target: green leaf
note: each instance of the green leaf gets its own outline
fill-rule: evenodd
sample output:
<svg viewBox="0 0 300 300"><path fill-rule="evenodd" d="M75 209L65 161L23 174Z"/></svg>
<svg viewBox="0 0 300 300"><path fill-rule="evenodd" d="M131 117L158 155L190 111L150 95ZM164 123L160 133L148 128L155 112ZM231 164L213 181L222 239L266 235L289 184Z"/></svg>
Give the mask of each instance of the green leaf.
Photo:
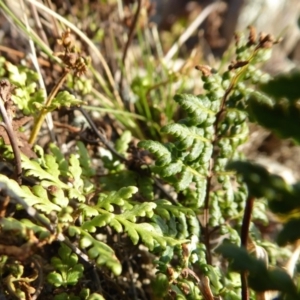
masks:
<svg viewBox="0 0 300 300"><path fill-rule="evenodd" d="M183 165L182 161L178 160L177 162L171 163L167 166L166 166L162 169L161 173L163 177L169 177L178 173L182 171Z"/></svg>
<svg viewBox="0 0 300 300"><path fill-rule="evenodd" d="M152 211L156 208L156 204L152 202L143 202L145 203L138 204L133 207L122 214L121 216L132 222L136 222L136 218L139 217L143 217L147 216L150 218L152 217L154 212Z"/></svg>
<svg viewBox="0 0 300 300"><path fill-rule="evenodd" d="M118 153L123 154L125 155L129 146L129 144L132 138L132 135L130 131L129 130L125 130L120 137L116 142L115 144L115 148Z"/></svg>
<svg viewBox="0 0 300 300"><path fill-rule="evenodd" d="M193 179L193 175L191 171L190 173L190 169L184 169L183 172L181 172L179 179L176 185L177 189L181 191L186 189L187 188L188 188L191 183Z"/></svg>
<svg viewBox="0 0 300 300"><path fill-rule="evenodd" d="M124 219L123 224L125 228L125 232L127 232L133 244L136 245L138 243L139 239L139 235L135 228L133 224L129 224L129 222L126 222Z"/></svg>
<svg viewBox="0 0 300 300"><path fill-rule="evenodd" d="M98 207L101 207L111 212L115 209L114 208L112 204L117 204L115 205L123 206L125 202L124 200L131 198L133 194L137 192L138 190L137 188L133 186L128 186L130 187L124 187L119 190L116 192L112 192L107 195L103 194L100 194L99 197L97 204Z"/></svg>
<svg viewBox="0 0 300 300"><path fill-rule="evenodd" d="M73 236L78 235L80 235L81 232L79 228L75 226L69 226L68 231L69 235L73 237Z"/></svg>
<svg viewBox="0 0 300 300"><path fill-rule="evenodd" d="M102 227L110 223L110 221L114 218L114 214L108 213L102 213L102 214L95 216L91 221L87 221L82 225L82 229L88 230L90 232L95 232L97 227Z"/></svg>
<svg viewBox="0 0 300 300"><path fill-rule="evenodd" d="M69 247L64 244L61 244L61 246L58 251L58 253L64 263L71 267L75 265L77 263L78 259L77 255L74 253L72 251Z"/></svg>
<svg viewBox="0 0 300 300"><path fill-rule="evenodd" d="M248 271L252 274L266 273L267 269L263 262L255 259L254 257L250 256L246 249L238 247L238 246L228 243L224 243L216 249L216 252L220 253L223 257L228 259L232 261L232 268L236 271Z"/></svg>
<svg viewBox="0 0 300 300"><path fill-rule="evenodd" d="M198 126L204 124L202 125L208 126L213 124L215 120L215 113L212 109L212 103L207 96L203 95L196 96L188 94L177 94L174 98L175 101L180 104L183 109L188 113L188 119L190 124Z"/></svg>
<svg viewBox="0 0 300 300"><path fill-rule="evenodd" d="M200 148L203 142L211 142L205 138L204 135L204 129L193 126L187 126L183 124L178 124L176 123L168 125L164 126L161 130L161 132L169 134L176 137L178 142L180 142L181 143L177 146L181 149L186 149L192 146L196 142L200 143Z"/></svg>
<svg viewBox="0 0 300 300"><path fill-rule="evenodd" d="M84 204L80 204L79 207L79 211L83 213L82 214L86 217L90 217L97 216L99 213L99 211L95 208L92 206Z"/></svg>
<svg viewBox="0 0 300 300"><path fill-rule="evenodd" d="M39 233L40 235L40 239L42 239L47 237L51 234L50 233L48 230L41 226L35 224L29 220L27 219L22 219L21 221L26 227L27 228L31 229L35 233Z"/></svg>
<svg viewBox="0 0 300 300"><path fill-rule="evenodd" d="M61 188L54 186L56 185L50 185L47 190L53 197L52 202L61 206L62 207L66 207L69 203L69 199L66 197L65 196L64 192Z"/></svg>
<svg viewBox="0 0 300 300"><path fill-rule="evenodd" d="M43 199L43 198L48 200L49 202L48 198L48 195L46 190L41 186L40 185L36 185L32 187L32 190L33 194Z"/></svg>
<svg viewBox="0 0 300 300"><path fill-rule="evenodd" d="M11 63L7 62L6 65L7 71L11 74L10 79L13 83L18 85L21 86L25 86L27 77L26 72L25 72L16 66Z"/></svg>
<svg viewBox="0 0 300 300"><path fill-rule="evenodd" d="M59 257L55 257L55 256L51 258L51 263L55 270L54 272L49 273L47 278L49 282L56 286L77 285L78 281L83 275L84 268L82 264L78 264L78 256L74 253L72 251L69 247L62 243L58 251Z"/></svg>
<svg viewBox="0 0 300 300"><path fill-rule="evenodd" d="M253 93L250 98L248 108L250 115L255 119L257 123L275 132L279 137L286 138L290 138L294 139L298 143L300 143L300 135L299 131L300 121L300 108L297 102L290 102L286 100L282 100L277 103L273 103L268 99L264 96L258 93Z"/></svg>
<svg viewBox="0 0 300 300"><path fill-rule="evenodd" d="M295 216L295 211L299 209L300 205L300 188L299 184L292 185L288 185L282 178L277 175L270 174L265 168L259 165L247 162L239 161L228 163L227 169L231 170L235 170L238 174L242 175L244 181L247 185L249 190L249 194L257 198L266 197L269 201L269 205L271 209L274 213L283 214L290 214Z"/></svg>
<svg viewBox="0 0 300 300"><path fill-rule="evenodd" d="M116 257L113 250L107 245L106 244L96 240L89 234L83 230L80 229L82 237L81 236L80 243L80 247L84 249L88 249L87 254L88 252L88 256L92 259L96 259L96 262L98 266L106 265L115 275L120 275L122 270L122 269L121 265L119 261Z"/></svg>
<svg viewBox="0 0 300 300"><path fill-rule="evenodd" d="M79 159L80 165L82 169L82 174L87 177L95 176L96 170L93 168L90 156L86 148L82 142L80 141L79 140L76 144L78 149L79 155Z"/></svg>
<svg viewBox="0 0 300 300"><path fill-rule="evenodd" d="M53 211L60 211L61 208L57 205L49 201L47 197L45 198L44 198L37 196L33 193L31 191L27 186L24 186L20 187L18 183L16 181L9 179L5 176L1 174L0 175L0 182L6 184L7 188L13 191L19 196L24 199L24 200L28 206L32 206L42 211L43 212L49 213ZM44 194L45 193L40 191L44 188L40 188L38 192L41 192L43 196Z"/></svg>
<svg viewBox="0 0 300 300"><path fill-rule="evenodd" d="M154 197L154 193L153 188L154 180L150 177L146 175L140 174L141 175L137 177L137 184L139 189L139 193L140 193L142 197L149 201L153 199Z"/></svg>
<svg viewBox="0 0 300 300"><path fill-rule="evenodd" d="M62 278L61 274L60 274L56 272L52 272L47 275L47 281L51 284L57 287L59 287L64 284L64 282Z"/></svg>
<svg viewBox="0 0 300 300"><path fill-rule="evenodd" d="M131 187L125 187L120 189L114 196L114 198L118 198L127 199L131 198L133 194L137 193L138 189L134 186L129 186Z"/></svg>
<svg viewBox="0 0 300 300"><path fill-rule="evenodd" d="M75 285L77 284L79 279L82 277L84 269L83 265L79 264L76 264L76 265L72 267L73 268L69 270L67 274L66 283L67 281L68 285Z"/></svg>
<svg viewBox="0 0 300 300"><path fill-rule="evenodd" d="M96 293L92 293L87 299L88 300L105 300L105 298L101 295Z"/></svg>
<svg viewBox="0 0 300 300"><path fill-rule="evenodd" d="M83 186L83 181L81 178L82 170L80 166L79 159L73 154L71 154L69 161L70 165L69 167L69 171L73 179L74 179L72 183L73 183L74 188L77 190L81 190Z"/></svg>
<svg viewBox="0 0 300 300"><path fill-rule="evenodd" d="M164 274L160 273L156 275L156 276L153 283L153 290L156 296L160 298L158 299L164 299L167 295L169 285L169 281L167 276Z"/></svg>
<svg viewBox="0 0 300 300"><path fill-rule="evenodd" d="M288 244L289 243L293 244L294 242L300 238L300 219L296 218L298 219L293 219L289 220L286 224L284 224L283 228L280 232L277 237L277 242L280 246L284 246Z"/></svg>
<svg viewBox="0 0 300 300"><path fill-rule="evenodd" d="M13 218L1 218L0 221L1 229L4 231L13 231L18 232L23 236L27 235L26 234L26 226L20 222L20 221Z"/></svg>
<svg viewBox="0 0 300 300"><path fill-rule="evenodd" d="M58 168L62 176L67 176L68 174L68 162L65 158L63 154L60 150L56 145L51 143L49 146L50 150L54 156L57 164L58 164Z"/></svg>
<svg viewBox="0 0 300 300"><path fill-rule="evenodd" d="M85 202L85 200L86 200L84 195L81 192L74 188L70 188L68 193L69 199L76 199L80 202Z"/></svg>
<svg viewBox="0 0 300 300"><path fill-rule="evenodd" d="M264 84L260 85L261 90L271 96L278 100L284 97L289 99L292 103L293 102L299 99L300 99L300 92L299 88L300 76L300 71L298 70L294 70L288 73L284 73L277 76L275 78Z"/></svg>
<svg viewBox="0 0 300 300"><path fill-rule="evenodd" d="M59 179L57 175L58 175L57 171L58 167L56 163L56 161L53 166L49 165L47 165L47 170L44 170L39 163L33 160L31 160L27 157L25 155L21 155L22 161L22 169L27 170L26 172L26 176L33 176L42 180L46 180L61 187L61 188L68 189L68 186ZM52 170L53 171L55 175L52 174Z"/></svg>
<svg viewBox="0 0 300 300"><path fill-rule="evenodd" d="M158 142L154 141L142 141L138 143L138 147L147 149L149 151L155 156L157 160L156 163L157 165L164 166L170 164L172 160L172 156L171 153L167 147Z"/></svg>
<svg viewBox="0 0 300 300"><path fill-rule="evenodd" d="M114 219L113 218L110 222L110 226L111 226L119 233L121 233L123 230L123 228L121 224L118 220Z"/></svg>
<svg viewBox="0 0 300 300"><path fill-rule="evenodd" d="M171 212L166 215L169 216L170 214L174 216L179 216L181 212L182 213L188 216L194 216L195 214L195 212L190 208L188 208L184 206L176 205L172 205L169 201L165 200L157 200L155 202L157 206L155 210L156 214L160 214L160 212L165 210L169 212ZM164 216L164 214L161 215Z"/></svg>
<svg viewBox="0 0 300 300"><path fill-rule="evenodd" d="M84 103L82 100L76 99L74 95L71 94L67 91L61 91L63 92L59 92L53 100L50 107L49 106L49 111L51 111L61 107L68 107L72 106L83 105Z"/></svg>
<svg viewBox="0 0 300 300"><path fill-rule="evenodd" d="M58 165L54 156L50 155L45 155L45 160L47 168L47 169L49 172L50 173L57 178L59 178L60 174L59 166Z"/></svg>
<svg viewBox="0 0 300 300"><path fill-rule="evenodd" d="M242 272L246 272L249 274L248 279L249 284L251 288L257 291L261 292L271 290L277 290L292 295L296 295L296 288L290 276L284 271L277 268L272 269L268 270L265 264L260 260L258 260L251 256L245 249L229 243L225 243L219 247L218 247L216 251L222 254L227 259L231 260L231 264L232 268L236 271Z"/></svg>

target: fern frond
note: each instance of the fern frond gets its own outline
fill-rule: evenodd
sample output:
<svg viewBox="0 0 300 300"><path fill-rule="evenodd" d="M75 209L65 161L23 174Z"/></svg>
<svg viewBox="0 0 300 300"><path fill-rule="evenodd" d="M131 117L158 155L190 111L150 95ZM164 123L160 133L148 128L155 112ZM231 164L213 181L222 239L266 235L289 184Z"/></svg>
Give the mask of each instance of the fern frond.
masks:
<svg viewBox="0 0 300 300"><path fill-rule="evenodd" d="M48 199L47 192L43 187L39 186L35 186L32 192L27 186L24 186L20 187L18 183L15 181L10 179L4 175L0 174L0 182L6 184L9 189L14 191L17 195L24 199L29 206L32 206L39 210L48 214L52 212L53 211L60 211L61 207L58 205L53 203Z"/></svg>
<svg viewBox="0 0 300 300"><path fill-rule="evenodd" d="M126 200L130 198L132 194L137 192L136 187L128 187L120 190L120 191L106 195L101 195L97 204L97 208L93 209L92 210L84 205L80 206L85 216L95 216L90 220L85 221L81 228L90 232L95 232L97 228L98 228L108 225L112 226L117 232L126 232L134 244L138 243L140 239L151 251L157 244L162 247L166 247L166 244L174 245L182 243L182 240L176 240L164 236L160 233L151 225L147 223L137 223L139 217L143 217L152 218L154 214L154 209L156 209L156 204L152 202L148 202L133 204L128 203L125 205ZM118 214L112 213L114 208L111 204L117 205L122 207L122 213Z"/></svg>
<svg viewBox="0 0 300 300"><path fill-rule="evenodd" d="M174 99L188 114L188 119L190 124L198 126L202 124L208 126L213 124L215 120L215 112L216 108L214 107L213 102L210 101L207 96L203 95L196 96L187 94L174 95Z"/></svg>
<svg viewBox="0 0 300 300"><path fill-rule="evenodd" d="M81 228L74 226L69 226L69 234L72 236L76 234L80 235L80 242L79 244L81 249L87 249L87 254L91 259L95 259L98 266L106 266L112 270L115 275L120 275L122 269L121 265L114 252L109 246L104 243L99 241L94 238L87 232Z"/></svg>
<svg viewBox="0 0 300 300"><path fill-rule="evenodd" d="M45 185L50 185L54 184L60 187L65 189L68 188L68 185L62 182L59 178L59 174L60 174L58 166L54 157L49 155L45 155L45 161L44 159L45 164L44 168L36 161L30 159L24 155L21 155L22 163L22 167L26 172L25 171L25 176L32 176L39 179L43 181Z"/></svg>
<svg viewBox="0 0 300 300"><path fill-rule="evenodd" d="M154 155L156 159L155 164L156 162L156 165L162 166L162 167L171 163L172 159L172 153L168 147L166 146L168 145L162 145L161 143L154 141L149 140L147 141L143 141L139 142L138 146L146 149Z"/></svg>

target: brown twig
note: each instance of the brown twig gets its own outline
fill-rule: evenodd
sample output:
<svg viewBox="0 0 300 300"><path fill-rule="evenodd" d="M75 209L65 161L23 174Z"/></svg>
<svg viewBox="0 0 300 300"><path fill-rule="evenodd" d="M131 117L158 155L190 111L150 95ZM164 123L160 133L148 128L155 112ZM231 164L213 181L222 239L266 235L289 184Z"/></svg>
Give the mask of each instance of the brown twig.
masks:
<svg viewBox="0 0 300 300"><path fill-rule="evenodd" d="M52 15L50 15L51 19L52 19L54 34L57 37L59 37L60 34L59 30L59 26L56 18ZM52 0L48 0L46 1L49 8L50 9L53 11L55 11L55 10L51 1ZM33 3L30 4L33 5Z"/></svg>
<svg viewBox="0 0 300 300"><path fill-rule="evenodd" d="M241 232L241 246L246 248L247 249L248 238L252 212L254 203L254 197L250 196L249 196L246 202L246 205L243 218Z"/></svg>
<svg viewBox="0 0 300 300"><path fill-rule="evenodd" d="M2 101L0 101L0 112L2 116L3 122L1 124L5 129L9 138L12 148L14 155L15 162L16 166L15 170L15 174L17 182L21 185L22 181L22 176L21 178L22 173L21 160L20 152L17 139L13 129L12 122L12 118L9 114L10 112L6 110L5 105L5 103L7 103L12 100L10 99L11 95L11 85L8 80L1 80L0 83L0 96Z"/></svg>
<svg viewBox="0 0 300 300"><path fill-rule="evenodd" d="M45 44L49 47L49 43L45 32L42 25L41 21L36 8L31 2L30 4L30 8L32 12L33 18L34 18L37 29L37 30L39 33L39 35Z"/></svg>
<svg viewBox="0 0 300 300"><path fill-rule="evenodd" d="M244 300L249 300L249 292L248 288L247 273L244 271L242 271L241 274L241 299Z"/></svg>
<svg viewBox="0 0 300 300"><path fill-rule="evenodd" d="M142 2L142 0L137 0L138 4L138 6L131 25L129 31L127 42L126 42L122 57L122 65L123 69L120 76L120 80L119 87L121 95L122 95L123 85L124 75L125 67L125 63L129 47L132 41L134 34L135 29L137 24L138 18L140 14Z"/></svg>
<svg viewBox="0 0 300 300"><path fill-rule="evenodd" d="M254 197L250 196L249 196L246 202L246 205L243 218L241 232L241 246L247 249L248 238L252 212L254 203ZM241 278L242 290L241 292L242 300L249 300L249 295L247 277L246 271L241 273Z"/></svg>
<svg viewBox="0 0 300 300"><path fill-rule="evenodd" d="M111 146L109 142L99 131L89 115L83 108L79 107L74 107L71 109L76 110L77 110L84 116L88 123L91 128L103 144L107 147L109 151L123 162L127 162L127 159L122 155L115 150L113 146Z"/></svg>

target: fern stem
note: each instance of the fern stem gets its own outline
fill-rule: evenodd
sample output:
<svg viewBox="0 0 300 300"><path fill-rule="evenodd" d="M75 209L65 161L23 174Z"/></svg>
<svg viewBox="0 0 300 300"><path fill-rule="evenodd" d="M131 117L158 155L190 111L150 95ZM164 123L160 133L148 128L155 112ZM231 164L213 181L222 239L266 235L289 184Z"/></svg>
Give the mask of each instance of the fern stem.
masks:
<svg viewBox="0 0 300 300"><path fill-rule="evenodd" d="M226 109L226 102L230 94L234 88L237 83L239 79L244 73L247 69L250 63L255 57L260 48L256 48L250 56L248 60L246 65L242 67L232 79L228 88L227 88L221 101L219 110L217 114L216 113L216 118L214 124L214 136L212 142L213 149L215 149L216 149L216 145L219 139L218 133L217 132L219 124L222 118L223 113ZM209 239L210 241L209 224L209 199L211 187L211 181L213 176L214 160L216 154L215 150L214 150L212 154L211 159L209 166L207 178L206 190L206 194L204 202L204 221L205 235L206 255L207 263L211 265L211 259L210 246Z"/></svg>
<svg viewBox="0 0 300 300"><path fill-rule="evenodd" d="M69 69L66 69L52 90L48 97L46 102L39 115L37 118L30 136L29 140L29 144L34 144L35 141L39 132L40 132L41 127L48 112L48 108L49 108L54 98L65 81L69 73Z"/></svg>
<svg viewBox="0 0 300 300"><path fill-rule="evenodd" d="M243 218L241 232L241 246L247 248L248 239L248 235L250 224L251 218L254 202L254 197L249 197L247 200Z"/></svg>
<svg viewBox="0 0 300 300"><path fill-rule="evenodd" d="M243 218L241 232L241 246L247 249L248 240L250 223L251 222L251 218L254 202L254 197L250 196L247 200ZM248 284L247 280L247 276L246 272L241 272L241 282L242 290L241 292L242 300L248 300L249 298Z"/></svg>

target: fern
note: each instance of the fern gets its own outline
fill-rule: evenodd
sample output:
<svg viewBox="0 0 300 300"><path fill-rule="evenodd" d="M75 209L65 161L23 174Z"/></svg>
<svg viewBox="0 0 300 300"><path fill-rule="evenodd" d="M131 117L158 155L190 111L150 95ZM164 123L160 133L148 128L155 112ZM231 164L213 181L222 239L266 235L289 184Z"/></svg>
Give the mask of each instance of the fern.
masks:
<svg viewBox="0 0 300 300"><path fill-rule="evenodd" d="M49 145L49 154L45 154L43 148L36 146L34 159L21 155L24 182L31 181L22 185L0 173L0 182L5 196L11 197L17 204L14 214L0 219L1 232L19 239L22 249L27 249L27 256L48 244L58 243L59 250L57 254L45 259L49 265L45 271L51 290L59 293L53 299L104 299L100 294L91 293L86 281L87 271L95 267L104 280L120 282L124 267L131 270L131 264L122 255L133 250L151 252L156 268L153 284L157 298L200 299L217 297L227 299L239 299L240 290L245 291L245 281L257 293L270 289L276 290L288 297L299 297L296 286L283 270L268 268L268 251L271 262L275 264L278 257L289 257L290 251L284 253L272 243L255 239L259 234L255 221L268 222L265 211L267 206L284 221L283 228L276 240L282 246L299 240L299 183L289 185L281 178L268 172L260 166L241 161L231 162L242 158L239 148L246 140L249 132L247 121L255 121L285 137L291 137L299 143L297 98L299 94L293 90L285 94L280 84L285 83L293 87L298 75L280 77L272 79L257 68L257 64L268 59L273 41L270 36L261 36L257 41L251 31L249 38L240 37L236 39L236 60L230 64L228 70L216 72L207 66L199 66L204 91L202 95L179 94L173 98L183 111L185 117L161 128L164 143L159 141L141 141L138 145L154 156L153 165L146 166L143 152L131 145L131 132L125 131L116 142L115 149L121 155L112 155L109 151L100 158L93 156L83 143L79 141L66 155L55 145ZM36 74L25 69L8 64L6 67L12 81L18 85L14 98L19 110L32 115L39 108L48 112L63 106L82 105L80 101L67 92L60 92L45 109L40 100L41 93L35 88ZM16 258L12 264L6 257L0 260L0 274L12 273L14 277L7 289L25 298L24 292L17 286L16 282L28 279L23 267L24 255L16 251L12 256ZM12 149L2 144L0 148L6 160L13 159ZM66 41L70 31L61 36L65 49L73 50ZM86 71L86 65L82 62L75 67L77 74ZM77 82L83 93L92 87L84 88L83 80ZM251 237L245 229L246 220L251 226ZM254 207L252 213L247 213L250 201ZM228 269L224 259L231 260L231 269ZM241 282L231 270L241 273ZM119 242L127 241L124 247L118 247ZM0 65L4 66L5 61L0 59ZM98 170L93 166L97 159ZM4 256L12 255L3 250ZM253 204L253 198L260 199ZM153 126L150 131L157 132ZM257 92L257 86L263 91ZM274 116L281 118L275 121Z"/></svg>
<svg viewBox="0 0 300 300"><path fill-rule="evenodd" d="M174 99L186 113L186 117L172 124L164 126L160 131L168 136L170 141L164 144L156 141L141 141L138 146L145 149L155 156L155 165L151 166L152 172L176 188L178 204L188 207L196 214L202 214L204 219L203 223L204 231L200 231L198 221L192 217L179 213L175 222L180 226L175 225L174 218L163 207L158 213L159 217L155 217L157 223L163 232L182 238L188 236L196 241L185 259L190 261L191 265L196 264L203 274L206 274L212 283L211 288L214 294L222 293L222 284L218 281L222 274L211 266L212 255L209 232L216 228L220 228L221 232L233 243L240 243L240 236L232 219L240 220L243 213L248 194L248 190L239 178L237 186L233 183L234 171L225 168L229 161L241 157L237 148L247 140L248 132L247 120L250 107L254 111L254 103L249 96L255 94L255 88L245 85L245 81L252 83L265 83L270 78L262 72L256 69L254 65L269 58L270 50L266 45L267 41L272 42L269 36L260 39L258 43L247 41L242 37L238 37L236 44L236 61L229 66L229 70L219 74L206 66L197 67L202 73L203 88L206 92L198 96L184 94L175 96ZM176 254L184 256L176 247L165 262L162 257L158 263L160 272L166 273L165 264L171 264L172 256ZM176 293L180 291L179 284L175 286L170 284L169 278L169 289L176 289ZM192 299L196 299L199 292L191 288ZM252 114L258 117L259 106ZM231 293L232 297L237 297L237 293ZM260 113L261 118L265 112ZM191 226L188 226L189 219Z"/></svg>
<svg viewBox="0 0 300 300"><path fill-rule="evenodd" d="M90 189L86 190L85 177L91 179L93 174L82 169L81 164L85 169L90 166L89 162L82 159L87 157L87 152L82 143L78 144L80 148L81 159L72 153L67 161L63 161L61 152L53 144L50 148L55 155L44 154L42 148L37 148L39 157L35 160L31 160L22 155L22 166L26 176L34 179L37 184L30 188L26 186L21 187L14 181L0 174L0 181L25 200L28 205L34 207L38 211L45 214L46 219L50 217L54 210L57 214L57 228L66 232L69 236L78 238L80 247L87 252L90 259L95 261L98 266L106 265L118 276L121 272L121 264L114 254L114 250L104 243L96 239L93 235L98 228L110 226L117 232L126 232L134 245L141 241L151 250L158 246L164 248L168 245L175 245L183 243L185 239L180 240L166 237L151 224L144 222L137 222L142 218L152 219L157 205L152 202L137 203L132 200L133 195L139 190L135 187L123 187L119 191L106 194L102 193L98 194L98 199L94 205L86 205L86 197ZM3 229L8 230L14 228L23 231L27 228L49 237L42 228L25 219L19 225L15 219L5 221ZM49 281L56 286L70 283L70 274L66 271L68 275L49 273ZM81 226L75 226L77 215L81 215ZM117 206L120 213L115 213ZM76 201L76 205L70 203ZM68 251L64 248L63 252Z"/></svg>

